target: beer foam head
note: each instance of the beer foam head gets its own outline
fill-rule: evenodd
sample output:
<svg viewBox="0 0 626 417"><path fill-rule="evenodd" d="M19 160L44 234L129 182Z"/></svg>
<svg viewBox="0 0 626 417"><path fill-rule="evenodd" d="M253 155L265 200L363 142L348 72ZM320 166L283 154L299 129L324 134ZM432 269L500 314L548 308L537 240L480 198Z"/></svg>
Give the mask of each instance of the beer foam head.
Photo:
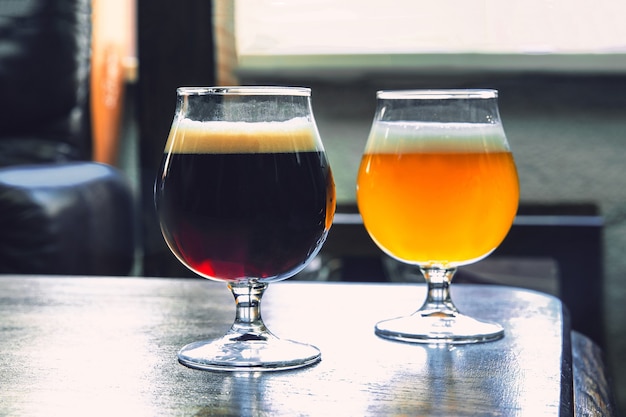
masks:
<svg viewBox="0 0 626 417"><path fill-rule="evenodd" d="M450 123L401 121L387 122L377 121L372 127L366 147L366 152L371 153L424 152L496 152L509 151L507 139L500 124L478 123Z"/></svg>
<svg viewBox="0 0 626 417"><path fill-rule="evenodd" d="M256 123L240 122L210 121L206 122L183 119L175 122L170 132L166 146L166 151L172 153L271 153L319 150L321 147L315 125L309 120L305 118L296 118L281 122L262 122Z"/></svg>

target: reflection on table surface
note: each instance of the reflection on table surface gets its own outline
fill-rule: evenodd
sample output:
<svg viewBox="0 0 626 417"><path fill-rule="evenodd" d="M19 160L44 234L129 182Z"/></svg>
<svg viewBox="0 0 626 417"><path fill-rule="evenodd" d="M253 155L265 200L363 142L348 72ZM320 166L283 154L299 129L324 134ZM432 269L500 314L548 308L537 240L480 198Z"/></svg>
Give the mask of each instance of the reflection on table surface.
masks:
<svg viewBox="0 0 626 417"><path fill-rule="evenodd" d="M477 317L499 321L505 328L505 337L497 342L465 346L428 346L392 342L375 337L372 325L382 318L405 314L417 308L424 295L423 285L385 284L357 284L284 282L271 285L264 300L264 319L272 331L281 337L315 344L323 352L320 364L299 370L273 373L219 373L191 370L177 363L176 350L191 340L222 335L231 323L234 312L231 295L223 284L197 279L46 277L4 276L0 278L0 375L0 415L14 416L31 415L131 415L135 416L208 415L238 416L251 415L421 415L425 416L514 415L573 415L572 359L568 323L561 304L556 298L536 292L497 286L458 285L453 289L459 308Z"/></svg>

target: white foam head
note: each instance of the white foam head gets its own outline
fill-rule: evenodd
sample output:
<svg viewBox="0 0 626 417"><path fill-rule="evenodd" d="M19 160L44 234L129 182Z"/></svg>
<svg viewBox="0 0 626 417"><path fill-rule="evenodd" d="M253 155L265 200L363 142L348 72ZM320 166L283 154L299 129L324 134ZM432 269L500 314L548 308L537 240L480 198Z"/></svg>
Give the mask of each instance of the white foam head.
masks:
<svg viewBox="0 0 626 417"><path fill-rule="evenodd" d="M367 153L428 152L496 152L509 151L509 147L501 124L477 123L450 123L397 121L391 122L376 121L372 127L366 149Z"/></svg>

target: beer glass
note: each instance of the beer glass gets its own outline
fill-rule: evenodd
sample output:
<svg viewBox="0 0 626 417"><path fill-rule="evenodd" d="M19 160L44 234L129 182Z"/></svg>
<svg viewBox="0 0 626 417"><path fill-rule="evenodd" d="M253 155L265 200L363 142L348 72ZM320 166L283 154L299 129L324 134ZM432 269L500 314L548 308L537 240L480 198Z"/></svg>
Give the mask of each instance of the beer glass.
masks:
<svg viewBox="0 0 626 417"><path fill-rule="evenodd" d="M196 369L238 371L261 371L298 368L320 361L320 352L316 347L276 337L264 326L260 309L261 298L269 283L286 279L301 271L320 250L332 223L335 207L335 188L330 169L311 109L310 89L291 87L200 87L178 89L176 111L155 186L155 203L163 235L170 249L183 264L202 277L227 283L235 299L236 311L234 323L226 335L217 339L194 342L179 350L178 359L183 364Z"/></svg>
<svg viewBox="0 0 626 417"><path fill-rule="evenodd" d="M357 184L357 203L367 231L381 249L395 259L419 267L427 283L427 297L421 308L411 315L379 322L375 328L376 334L384 338L410 342L459 344L495 340L503 336L503 328L498 324L481 321L461 314L452 301L449 290L454 273L459 266L476 262L490 254L502 241L510 229L518 207L519 189L516 167L500 120L496 90L409 90L405 91L378 91L377 108L359 170Z"/></svg>

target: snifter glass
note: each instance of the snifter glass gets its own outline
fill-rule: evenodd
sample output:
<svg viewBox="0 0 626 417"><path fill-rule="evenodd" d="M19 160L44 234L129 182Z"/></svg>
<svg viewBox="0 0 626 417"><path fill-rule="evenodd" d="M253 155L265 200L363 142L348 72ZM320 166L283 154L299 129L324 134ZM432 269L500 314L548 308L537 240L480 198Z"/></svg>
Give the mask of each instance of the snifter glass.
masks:
<svg viewBox="0 0 626 417"><path fill-rule="evenodd" d="M222 338L194 342L179 350L178 359L183 364L197 369L236 371L262 371L299 368L320 361L320 351L314 346L276 337L264 326L260 308L262 296L269 283L286 279L301 271L320 250L332 223L335 207L335 189L331 172L312 112L309 88L291 87L207 87L203 88L178 88L177 93L177 108L155 186L155 202L163 235L171 250L183 264L202 277L227 283L235 299L236 311L234 324Z"/></svg>
<svg viewBox="0 0 626 417"><path fill-rule="evenodd" d="M409 342L462 344L500 339L505 332L499 324L478 320L460 313L451 299L450 287L456 268L476 262L490 254L502 241L510 229L518 208L519 190L516 167L500 120L496 90L406 90L402 91L378 91L377 108L358 174L357 203L367 231L380 248L396 260L419 267L427 283L427 295L422 307L409 316L386 320L376 324L375 331L380 337Z"/></svg>

